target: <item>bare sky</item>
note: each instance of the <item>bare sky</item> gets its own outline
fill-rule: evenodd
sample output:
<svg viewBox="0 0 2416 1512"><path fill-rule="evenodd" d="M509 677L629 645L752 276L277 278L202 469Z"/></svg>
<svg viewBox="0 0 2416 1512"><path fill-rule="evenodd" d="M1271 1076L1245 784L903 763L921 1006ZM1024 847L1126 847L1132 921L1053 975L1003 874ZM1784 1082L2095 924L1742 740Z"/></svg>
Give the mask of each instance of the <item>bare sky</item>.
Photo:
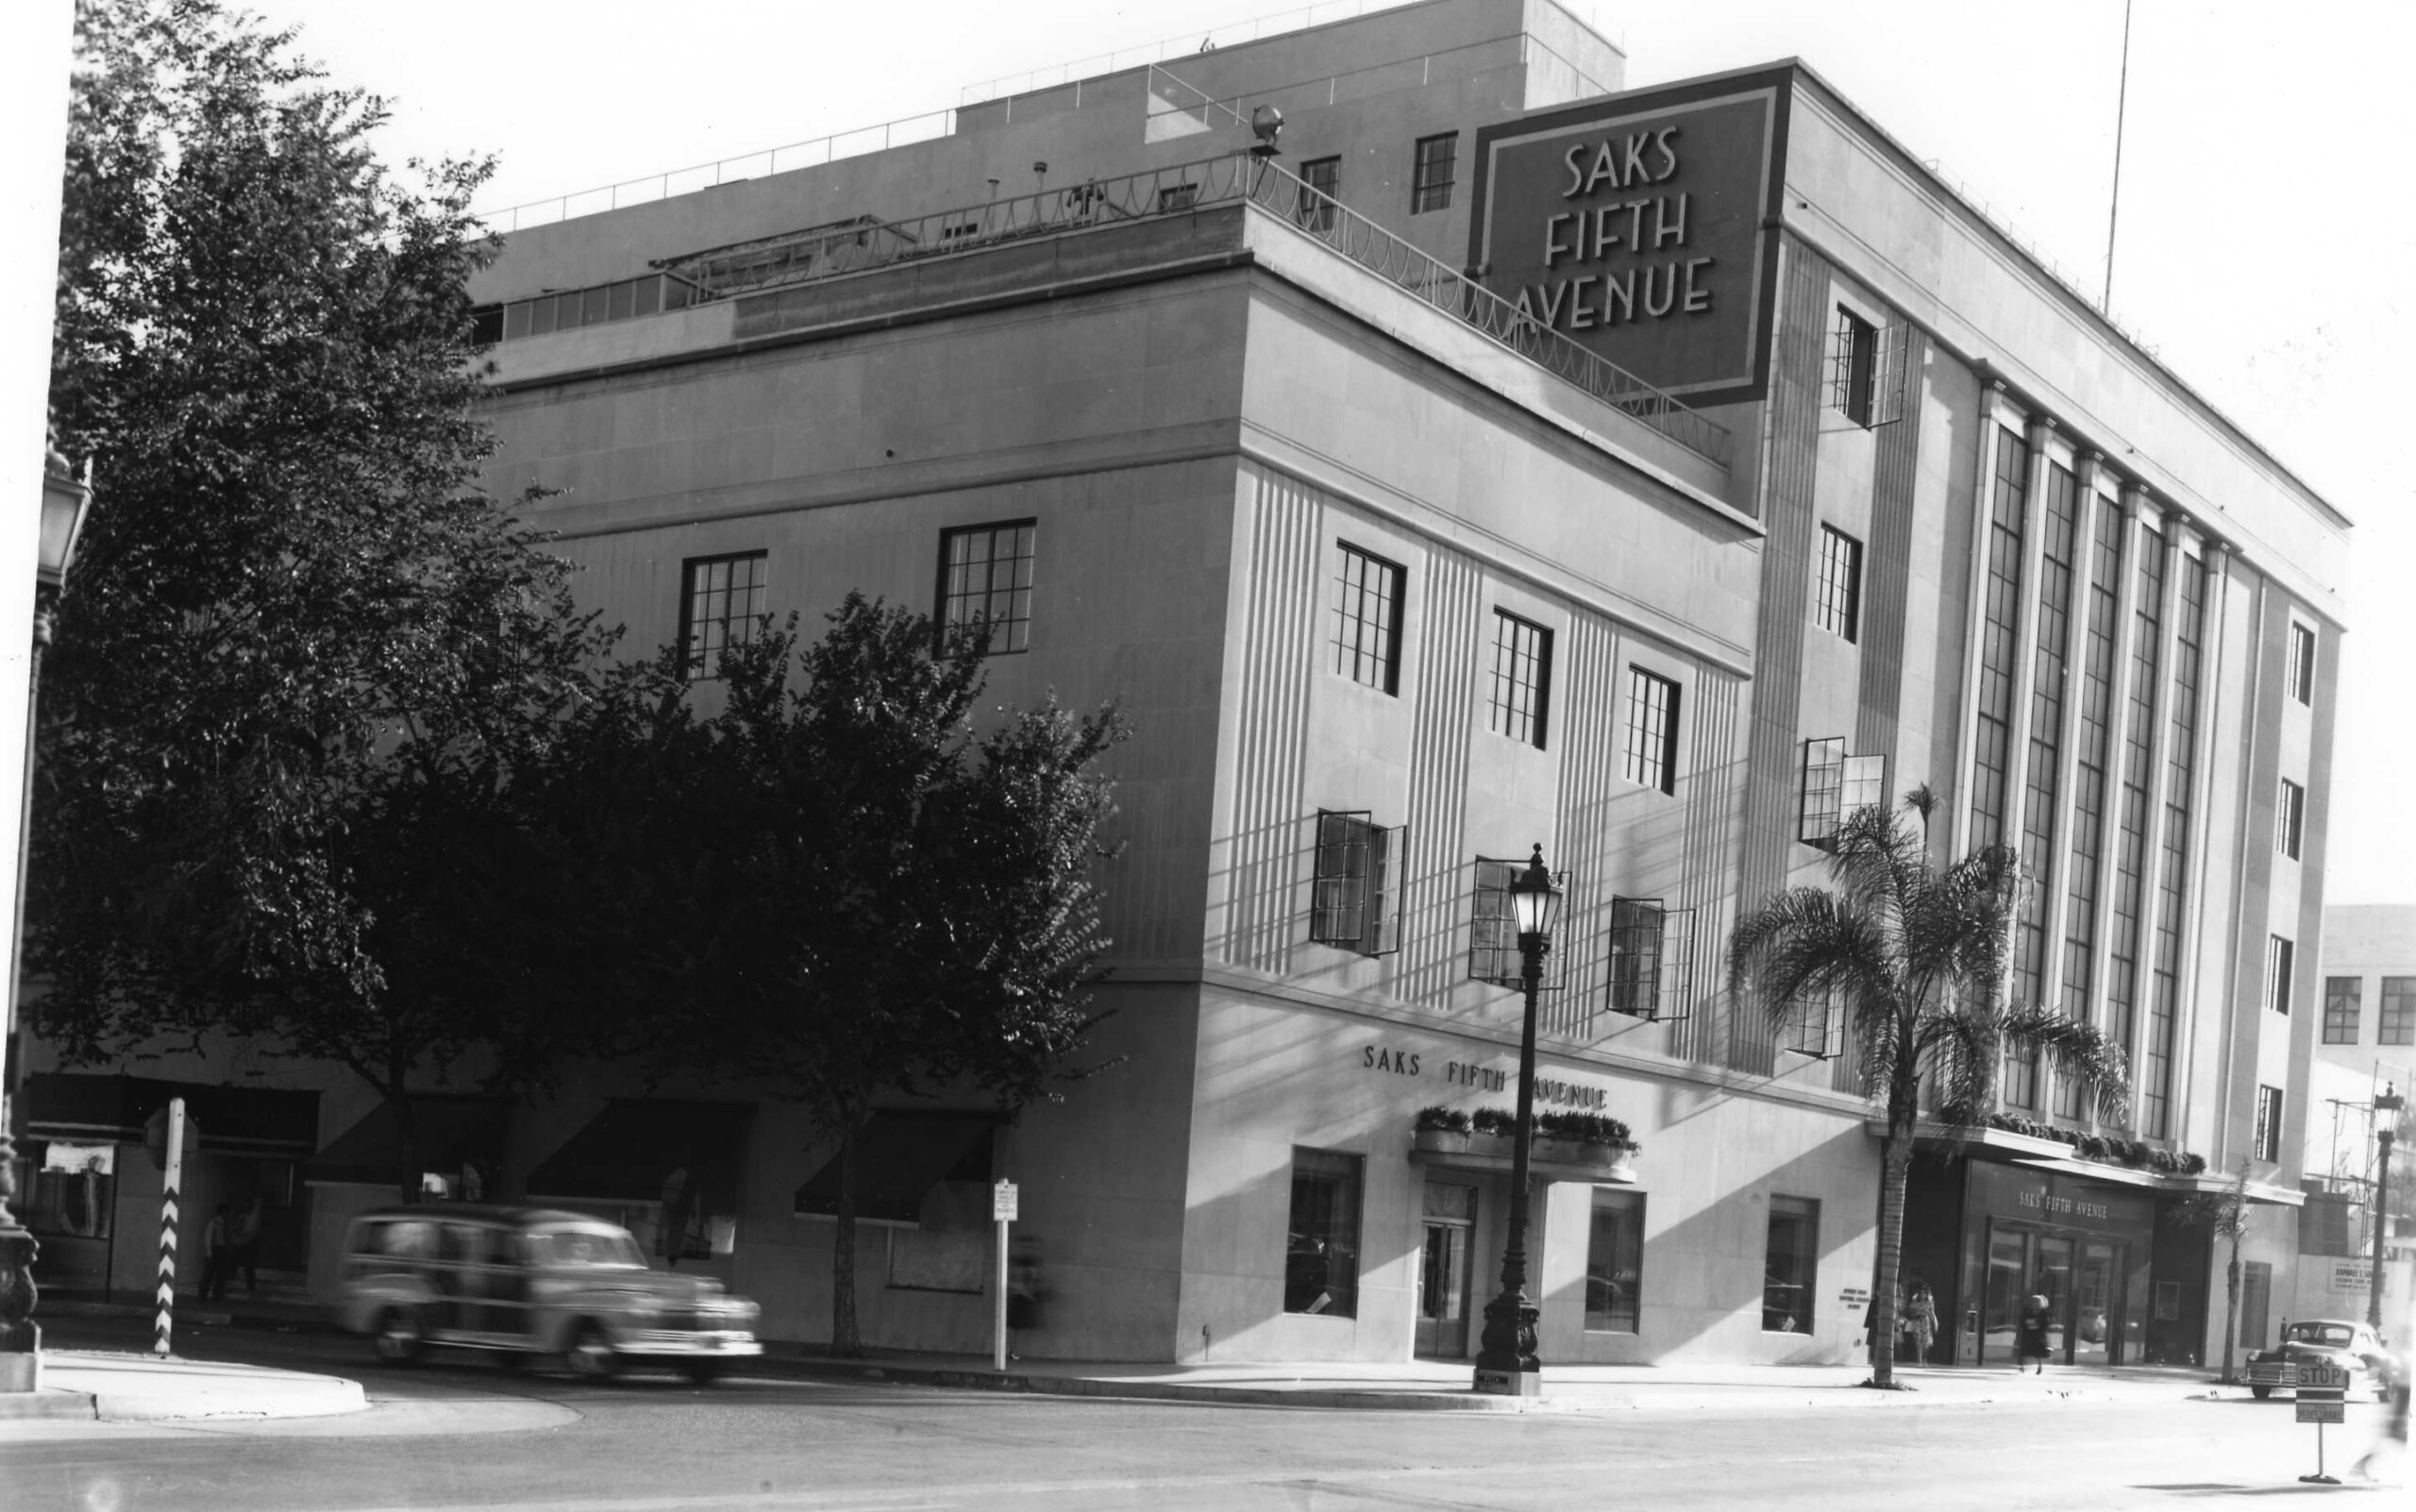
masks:
<svg viewBox="0 0 2416 1512"><path fill-rule="evenodd" d="M2411 732L2409 659L2416 642L2416 522L2398 449L2408 425L2405 354L2416 350L2410 292L2394 277L2415 262L2416 220L2399 185L2406 59L2416 54L2416 7L2309 0L2282 8L2249 0L2136 0L2112 312L2191 384L2357 522L2327 893L2330 902L2416 902L2416 784L2391 776ZM1303 24L1245 0L913 0L689 8L622 0L251 0L341 80L393 97L387 156L495 153L501 164L481 208L511 205L957 106L966 86L1123 50L1136 63L1159 42L1188 54L1211 31L1229 39ZM2091 293L2103 279L2124 9L2121 0L2032 0L2019 8L1943 5L1934 0L1714 0L1647 5L1575 0L1574 8L1627 49L1632 86L1800 56L1921 159L1931 160ZM1320 22L1351 12L1347 1L1317 8Z"/></svg>

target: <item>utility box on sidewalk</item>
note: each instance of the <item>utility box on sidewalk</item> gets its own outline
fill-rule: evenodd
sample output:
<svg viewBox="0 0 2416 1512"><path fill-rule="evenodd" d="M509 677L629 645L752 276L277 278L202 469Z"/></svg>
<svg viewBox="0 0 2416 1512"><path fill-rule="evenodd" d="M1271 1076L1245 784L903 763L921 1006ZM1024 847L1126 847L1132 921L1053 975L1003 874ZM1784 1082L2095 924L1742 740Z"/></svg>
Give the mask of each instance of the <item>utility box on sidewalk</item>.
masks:
<svg viewBox="0 0 2416 1512"><path fill-rule="evenodd" d="M1962 1318L1962 1323L1957 1332L1954 1360L1959 1366L1975 1366L1980 1363L1980 1346L1981 1336L1979 1312L1975 1309L1967 1309Z"/></svg>

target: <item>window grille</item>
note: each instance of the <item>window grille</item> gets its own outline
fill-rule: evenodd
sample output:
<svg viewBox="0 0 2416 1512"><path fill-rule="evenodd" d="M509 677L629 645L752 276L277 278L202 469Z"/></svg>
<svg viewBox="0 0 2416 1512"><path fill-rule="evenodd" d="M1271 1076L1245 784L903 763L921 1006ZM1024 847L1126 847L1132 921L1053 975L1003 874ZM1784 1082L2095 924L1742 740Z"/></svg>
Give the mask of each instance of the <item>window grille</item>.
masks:
<svg viewBox="0 0 2416 1512"><path fill-rule="evenodd" d="M2403 1046L2416 1044L2416 977L2385 977L2380 980L2377 1045Z"/></svg>
<svg viewBox="0 0 2416 1512"><path fill-rule="evenodd" d="M1400 864L1401 829L1376 827L1367 812L1319 811L1310 934L1312 941L1375 957L1398 950L1394 880Z"/></svg>
<svg viewBox="0 0 2416 1512"><path fill-rule="evenodd" d="M2277 935L2269 936L2265 993L2266 1009L2287 1016L2290 1012L2294 951L2294 942Z"/></svg>
<svg viewBox="0 0 2416 1512"><path fill-rule="evenodd" d="M1840 306L1831 338L1827 389L1829 406L1840 412L1852 424L1868 429L1902 419L1908 376L1909 327L1902 322L1880 328Z"/></svg>
<svg viewBox="0 0 2416 1512"><path fill-rule="evenodd" d="M2356 977L2331 977L2326 979L2323 1035L2323 1043L2329 1045L2354 1045L2357 1043L2361 1017L2362 979Z"/></svg>
<svg viewBox="0 0 2416 1512"><path fill-rule="evenodd" d="M1302 187L1298 194L1297 220L1305 229L1318 233L1332 231L1338 221L1339 156L1304 160L1300 165Z"/></svg>
<svg viewBox="0 0 2416 1512"><path fill-rule="evenodd" d="M710 680L719 677L719 660L724 648L752 642L764 609L768 554L760 551L714 557L690 559L683 563L680 638L685 653L685 674L690 680Z"/></svg>
<svg viewBox="0 0 2416 1512"><path fill-rule="evenodd" d="M1804 741L1799 822L1799 841L1823 848L1832 848L1846 818L1865 807L1885 807L1886 756L1848 756L1843 736Z"/></svg>
<svg viewBox="0 0 2416 1512"><path fill-rule="evenodd" d="M1036 525L1029 520L948 529L942 534L939 568L939 620L946 632L985 632L990 653L1027 651L1030 644Z"/></svg>
<svg viewBox="0 0 2416 1512"><path fill-rule="evenodd" d="M1607 1002L1611 1011L1654 1022L1673 1022L1690 1017L1693 996L1693 909L1669 910L1659 899L1614 898L1612 904Z"/></svg>
<svg viewBox="0 0 2416 1512"><path fill-rule="evenodd" d="M2317 645L2315 632L2311 627L2293 623L2290 626L2291 644L2287 671L2288 693L2290 697L2304 705L2311 705Z"/></svg>
<svg viewBox="0 0 2416 1512"><path fill-rule="evenodd" d="M2277 1087L2259 1085L2255 1136L2255 1156L2259 1161L2277 1162L2281 1159L2283 1094Z"/></svg>
<svg viewBox="0 0 2416 1512"><path fill-rule="evenodd" d="M1834 989L1801 1000L1790 1005L1789 1022L1782 1048L1793 1053L1820 1060L1833 1059L1843 1053L1846 1024L1842 993Z"/></svg>
<svg viewBox="0 0 2416 1512"><path fill-rule="evenodd" d="M1862 548L1860 541L1823 524L1822 546L1815 595L1816 624L1852 644L1858 639L1859 596Z"/></svg>
<svg viewBox="0 0 2416 1512"><path fill-rule="evenodd" d="M2301 858L2303 840L2305 788L2288 779L2281 779L2277 803L2276 829L2276 848L2287 858L2296 860Z"/></svg>
<svg viewBox="0 0 2416 1512"><path fill-rule="evenodd" d="M1669 794L1674 795L1678 749L1679 686L1674 681L1632 666L1623 769L1626 780Z"/></svg>
<svg viewBox="0 0 2416 1512"><path fill-rule="evenodd" d="M1551 630L1497 608L1495 620L1496 643L1488 711L1488 727L1494 731L1540 749L1545 747L1550 697L1552 638Z"/></svg>
<svg viewBox="0 0 2416 1512"><path fill-rule="evenodd" d="M1510 887L1528 863L1479 858L1473 863L1469 979L1513 988L1523 985L1522 967ZM1540 990L1558 991L1566 984L1566 951L1557 940L1544 963ZM1566 872L1553 874L1554 886L1566 887Z"/></svg>
<svg viewBox="0 0 2416 1512"><path fill-rule="evenodd" d="M1334 671L1388 695L1398 695L1404 570L1399 565L1341 542L1341 565L1336 604Z"/></svg>
<svg viewBox="0 0 2416 1512"><path fill-rule="evenodd" d="M1446 209L1451 206L1456 159L1457 132L1451 132L1419 139L1416 142L1412 214Z"/></svg>

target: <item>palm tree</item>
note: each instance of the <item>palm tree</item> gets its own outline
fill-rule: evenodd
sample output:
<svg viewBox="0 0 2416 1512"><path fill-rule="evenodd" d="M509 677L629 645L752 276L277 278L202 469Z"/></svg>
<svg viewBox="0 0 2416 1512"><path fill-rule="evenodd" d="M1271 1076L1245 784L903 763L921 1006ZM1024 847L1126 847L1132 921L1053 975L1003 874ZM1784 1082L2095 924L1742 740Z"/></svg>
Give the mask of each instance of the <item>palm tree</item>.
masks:
<svg viewBox="0 0 2416 1512"><path fill-rule="evenodd" d="M1905 796L1905 808L1922 821L1921 830L1875 806L1859 810L1839 828L1830 860L1833 886L1798 886L1774 895L1739 923L1730 942L1728 978L1732 991L1758 1001L1775 1027L1790 1025L1806 1004L1839 1003L1871 1087L1886 1106L1873 1303L1873 1386L1894 1389L1892 1350L1907 1175L1920 1119L1921 1072L1933 1073L1941 1095L1932 1119L1955 1129L1980 1117L1992 1100L1998 1060L2006 1047L2038 1053L2084 1091L2104 1121L2119 1121L2128 1102L2121 1051L2094 1028L2046 1005L2005 1001L2011 933L2024 888L2019 859L2009 847L1988 847L1939 871L1931 863L1924 831L1937 798L1925 785Z"/></svg>

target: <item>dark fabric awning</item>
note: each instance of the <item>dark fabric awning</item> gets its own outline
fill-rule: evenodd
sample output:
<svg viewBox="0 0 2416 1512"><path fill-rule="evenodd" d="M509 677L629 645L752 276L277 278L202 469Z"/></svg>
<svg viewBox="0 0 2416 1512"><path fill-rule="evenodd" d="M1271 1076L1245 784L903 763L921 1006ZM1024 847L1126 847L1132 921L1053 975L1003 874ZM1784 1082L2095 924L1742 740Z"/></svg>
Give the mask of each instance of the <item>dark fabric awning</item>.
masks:
<svg viewBox="0 0 2416 1512"><path fill-rule="evenodd" d="M682 1172L700 1189L696 1202L707 1213L730 1214L737 1212L739 1165L752 1103L615 1100L531 1173L527 1185L530 1198L581 1199L629 1202L663 1202L674 1173Z"/></svg>
<svg viewBox="0 0 2416 1512"><path fill-rule="evenodd" d="M925 1195L942 1180L988 1184L992 1173L992 1139L998 1119L989 1113L906 1112L876 1111L858 1137L858 1217L901 1223L918 1223ZM834 1217L838 1204L841 1173L835 1149L817 1171L795 1192L796 1213Z"/></svg>
<svg viewBox="0 0 2416 1512"><path fill-rule="evenodd" d="M509 1100L492 1095L416 1094L410 1097L421 1170L451 1174L471 1161L491 1171L499 1163L511 1107ZM304 1168L305 1181L390 1185L397 1182L401 1128L391 1101L378 1103Z"/></svg>
<svg viewBox="0 0 2416 1512"><path fill-rule="evenodd" d="M18 1119L28 1137L80 1143L143 1144L146 1121L178 1096L185 1100L187 1116L198 1125L201 1150L290 1159L310 1156L317 1148L319 1092L217 1085L103 1073L37 1072L25 1077Z"/></svg>

